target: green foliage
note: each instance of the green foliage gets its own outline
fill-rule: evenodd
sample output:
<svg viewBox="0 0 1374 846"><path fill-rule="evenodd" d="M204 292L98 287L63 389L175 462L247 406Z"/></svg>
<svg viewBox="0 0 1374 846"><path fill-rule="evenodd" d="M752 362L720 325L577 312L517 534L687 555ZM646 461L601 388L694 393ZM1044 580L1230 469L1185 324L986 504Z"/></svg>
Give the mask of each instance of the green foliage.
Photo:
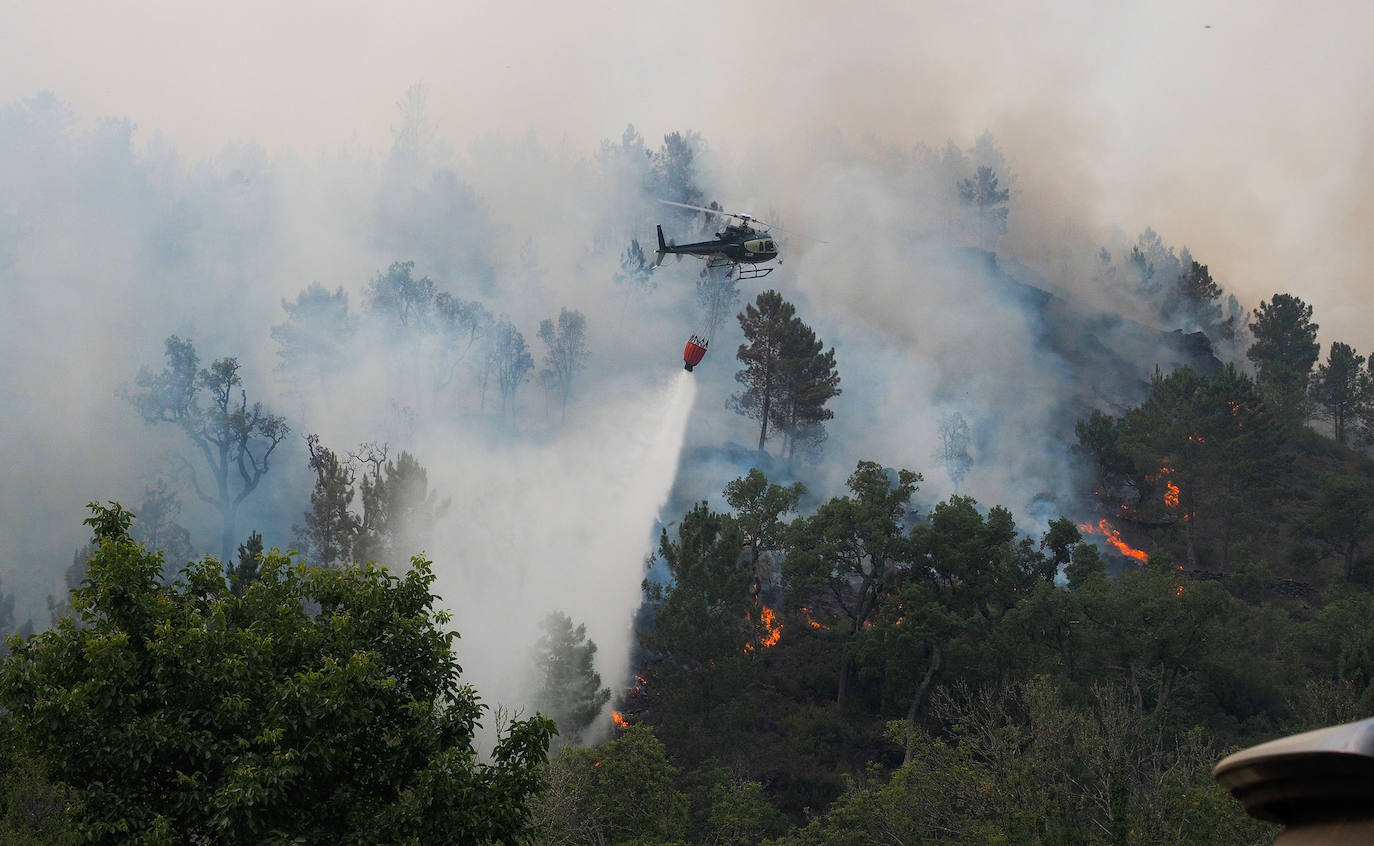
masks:
<svg viewBox="0 0 1374 846"><path fill-rule="evenodd" d="M852 639L873 618L883 599L912 560L912 547L902 527L907 505L922 476L906 469L891 474L875 462L860 461L846 483L853 496L832 497L812 516L796 520L789 529L789 552L782 570L791 608L811 607L827 626L840 627ZM836 696L837 702L843 703L853 669L852 656L842 660Z"/></svg>
<svg viewBox="0 0 1374 846"><path fill-rule="evenodd" d="M669 669L700 667L739 654L750 639L752 629L747 618L751 609L752 575L747 564L742 561L743 537L737 522L729 516L716 514L703 502L694 507L681 521L676 539L670 539L666 531L662 532L658 554L668 569L670 580L667 584L646 580L643 587L648 600L657 603L652 628L638 631L639 642L656 656L656 661Z"/></svg>
<svg viewBox="0 0 1374 846"><path fill-rule="evenodd" d="M315 474L315 483L310 497L311 509L304 514L304 524L293 526L299 544L308 561L317 566L328 567L355 559L354 550L362 528L362 520L349 509L355 495L355 468L351 462L341 459L334 451L320 443L318 434L311 434L306 437L310 468Z"/></svg>
<svg viewBox="0 0 1374 846"><path fill-rule="evenodd" d="M549 791L534 805L539 834L535 842L595 846L602 844L635 844L665 846L676 841L689 825L689 798L676 787L679 771L669 760L664 747L646 726L630 726L617 738L596 749L563 748L548 764Z"/></svg>
<svg viewBox="0 0 1374 846"><path fill-rule="evenodd" d="M374 566L328 570L304 568L273 552L264 558L260 574L240 596L230 591L219 563L212 559L188 566L170 586L160 580L161 560L129 538L132 516L116 503L91 508L97 548L73 606L78 619L64 618L54 629L17 644L3 666L0 702L8 713L17 749L44 767L50 780L74 797L71 812L82 842L479 842L512 841L528 830L528 800L541 786L540 768L553 726L541 717L511 724L493 750L490 763L480 763L471 742L484 706L471 688L461 684L444 613L433 611L432 570L420 557L403 578Z"/></svg>
<svg viewBox="0 0 1374 846"><path fill-rule="evenodd" d="M1255 340L1245 354L1257 369L1257 383L1266 401L1280 420L1290 424L1300 424L1306 417L1308 406L1308 386L1313 366L1319 357L1320 347L1316 340L1318 325L1311 322L1313 308L1294 295L1278 293L1254 311L1255 322L1248 324Z"/></svg>
<svg viewBox="0 0 1374 846"><path fill-rule="evenodd" d="M805 493L805 486L798 481L785 488L769 481L763 473L752 468L746 476L729 482L723 492L726 501L734 510L735 521L742 535L743 542L749 546L757 593L761 582L773 578L772 566L765 567L765 554L780 548L784 539L786 528L780 518L785 514L795 511L801 496Z"/></svg>
<svg viewBox="0 0 1374 846"><path fill-rule="evenodd" d="M1351 346L1336 341L1331 346L1327 362L1318 365L1311 383L1312 400L1323 415L1332 421L1335 439L1339 443L1345 443L1349 426L1367 400L1368 380L1362 368L1366 357L1357 354Z"/></svg>
<svg viewBox="0 0 1374 846"><path fill-rule="evenodd" d="M772 845L779 846L891 842L1092 844L1257 842L1265 830L1213 784L1208 770L1220 753L1197 732L1186 734L1178 744L1162 747L1152 741L1153 719L1134 712L1118 689L1096 688L1092 710L1076 708L1045 678L969 691L964 687L940 693L935 708L951 730L947 740L920 731L910 742L917 755L889 774L874 766L821 816ZM898 723L891 732L900 740L909 729Z"/></svg>
<svg viewBox="0 0 1374 846"><path fill-rule="evenodd" d="M232 592L241 596L250 584L258 578L261 573L264 556L264 542L260 533L253 531L245 543L238 546L238 560L226 567L226 577Z"/></svg>
<svg viewBox="0 0 1374 846"><path fill-rule="evenodd" d="M762 293L737 316L747 343L739 347L736 357L744 366L735 376L745 390L730 398L729 405L741 414L760 422L758 449L763 450L771 427L786 438L783 453L791 460L800 445L817 446L824 438L823 422L834 416L825 403L841 392L833 349L823 353L823 345L812 329L795 316L795 307L773 289Z"/></svg>
<svg viewBox="0 0 1374 846"><path fill-rule="evenodd" d="M412 454L404 450L394 461L386 459L384 447L370 474L364 474L359 484L363 510L363 516L353 548L354 559L360 561L376 561L393 567L402 565L404 560L403 549L422 547L432 529L447 512L450 500L440 500L437 492L429 488L427 471Z"/></svg>
<svg viewBox="0 0 1374 846"><path fill-rule="evenodd" d="M1356 556L1363 542L1374 530L1374 480L1360 476L1345 474L1332 474L1322 478L1319 495L1311 512L1299 521L1297 529L1302 536L1317 541L1330 553L1340 556L1344 564L1344 574L1347 581L1352 579Z"/></svg>
<svg viewBox="0 0 1374 846"><path fill-rule="evenodd" d="M1229 364L1222 372L1209 378L1185 366L1165 376L1156 374L1149 399L1121 417L1118 448L1130 456L1141 488L1152 492L1148 499L1153 507L1176 516L1184 525L1190 563L1195 562L1195 541L1204 523L1209 524L1209 537L1221 545L1223 565L1229 564L1240 516L1274 493L1276 480L1287 467L1292 454L1284 449L1282 431L1253 382ZM1171 503L1159 491L1168 483L1176 485L1177 503Z"/></svg>

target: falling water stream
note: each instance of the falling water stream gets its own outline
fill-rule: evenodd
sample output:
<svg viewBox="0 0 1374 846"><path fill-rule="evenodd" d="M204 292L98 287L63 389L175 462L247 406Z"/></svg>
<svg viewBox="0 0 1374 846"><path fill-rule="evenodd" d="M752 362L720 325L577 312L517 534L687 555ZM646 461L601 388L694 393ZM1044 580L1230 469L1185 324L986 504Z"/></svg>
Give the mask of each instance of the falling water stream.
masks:
<svg viewBox="0 0 1374 846"><path fill-rule="evenodd" d="M540 620L555 610L568 614L598 646L596 665L605 685L615 687L628 673L633 616L639 605L645 559L654 544L653 528L673 484L696 391L694 376L680 369L661 384L625 392L622 399L570 418L559 434L540 444L514 443L474 450L472 444L448 444L451 457L432 469L432 485L454 500L434 548L429 551L435 563L440 606L453 611L453 627L462 635L456 646L465 681L475 685L485 702L519 710L530 696L529 651L538 639Z"/></svg>

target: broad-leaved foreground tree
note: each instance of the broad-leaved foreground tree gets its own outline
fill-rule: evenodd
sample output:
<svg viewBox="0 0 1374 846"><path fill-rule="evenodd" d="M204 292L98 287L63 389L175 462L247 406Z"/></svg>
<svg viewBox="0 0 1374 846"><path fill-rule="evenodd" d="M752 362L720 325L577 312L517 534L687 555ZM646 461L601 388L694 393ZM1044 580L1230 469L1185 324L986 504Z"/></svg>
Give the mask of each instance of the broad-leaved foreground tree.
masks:
<svg viewBox="0 0 1374 846"><path fill-rule="evenodd" d="M471 686L462 684L446 613L433 609L431 564L418 556L403 577L379 567L308 568L274 552L263 557L260 572L241 594L230 591L220 562L210 558L186 567L172 585L161 582L162 558L131 539L132 514L115 504L91 505L95 544L87 579L75 592L74 611L53 629L13 644L0 676L1 727L10 750L41 764L50 782L71 793L68 808L83 843L515 843L530 833L529 801L542 786L542 767L553 728L542 716L513 721L501 733L488 761L480 760L472 742L485 706Z"/></svg>

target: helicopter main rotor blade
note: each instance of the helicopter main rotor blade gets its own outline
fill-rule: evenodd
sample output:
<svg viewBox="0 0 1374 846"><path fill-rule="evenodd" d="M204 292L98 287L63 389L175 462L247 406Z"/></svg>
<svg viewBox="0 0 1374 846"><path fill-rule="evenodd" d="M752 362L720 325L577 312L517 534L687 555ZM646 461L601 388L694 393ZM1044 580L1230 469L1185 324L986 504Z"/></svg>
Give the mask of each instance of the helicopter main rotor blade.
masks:
<svg viewBox="0 0 1374 846"><path fill-rule="evenodd" d="M774 226L751 215L739 213L734 213L721 209L715 209L666 200L660 200L659 202L670 205L705 212L705 213L731 217L749 222L753 222L769 228L780 228Z"/></svg>

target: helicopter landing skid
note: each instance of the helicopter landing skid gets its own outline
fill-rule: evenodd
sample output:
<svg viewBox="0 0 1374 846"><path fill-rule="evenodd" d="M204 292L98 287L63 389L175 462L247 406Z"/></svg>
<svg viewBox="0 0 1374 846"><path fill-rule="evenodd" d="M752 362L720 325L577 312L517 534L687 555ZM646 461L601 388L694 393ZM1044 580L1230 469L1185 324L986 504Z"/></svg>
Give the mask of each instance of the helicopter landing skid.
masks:
<svg viewBox="0 0 1374 846"><path fill-rule="evenodd" d="M733 272L738 280L745 280L763 278L770 274L775 269L771 267L760 267L755 264L744 264L723 258L721 259L714 259L708 262L708 268L712 270L725 269L728 273Z"/></svg>

